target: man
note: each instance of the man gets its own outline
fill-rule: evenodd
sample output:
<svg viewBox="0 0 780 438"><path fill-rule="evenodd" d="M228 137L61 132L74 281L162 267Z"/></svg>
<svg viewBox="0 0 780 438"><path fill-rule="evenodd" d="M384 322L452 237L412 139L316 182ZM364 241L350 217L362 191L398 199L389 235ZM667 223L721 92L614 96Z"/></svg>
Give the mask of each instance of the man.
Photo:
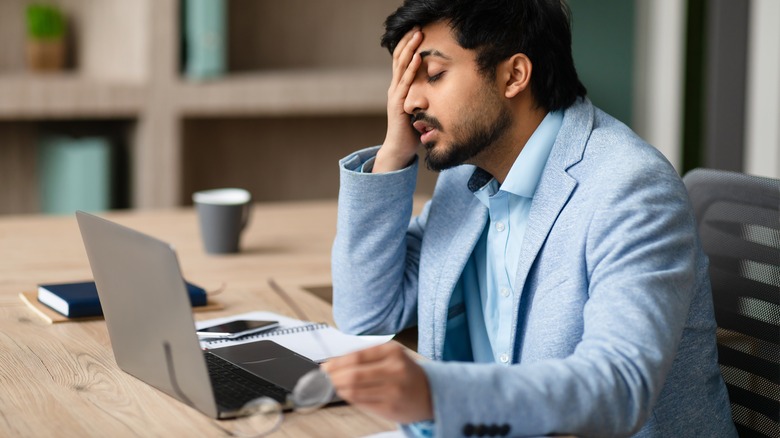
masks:
<svg viewBox="0 0 780 438"><path fill-rule="evenodd" d="M700 247L685 188L669 162L622 124L591 105L572 65L569 12L562 0L407 0L387 21L383 44L393 54L393 77L388 93L388 131L382 146L359 151L342 160L338 228L333 250L334 316L342 330L357 333L394 333L417 324L420 353L431 360L416 362L393 343L332 360L324 366L339 394L354 405L402 424L405 432L418 436L523 435L570 434L584 436L735 436L727 394L716 362L715 329L706 259ZM434 194L418 217L410 218L419 144L425 148L427 166L441 171Z"/></svg>

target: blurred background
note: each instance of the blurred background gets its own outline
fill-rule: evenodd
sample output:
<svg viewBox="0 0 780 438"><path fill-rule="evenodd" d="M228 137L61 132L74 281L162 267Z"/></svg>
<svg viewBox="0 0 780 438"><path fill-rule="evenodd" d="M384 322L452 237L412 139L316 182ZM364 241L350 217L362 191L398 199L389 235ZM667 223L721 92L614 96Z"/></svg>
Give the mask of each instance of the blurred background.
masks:
<svg viewBox="0 0 780 438"><path fill-rule="evenodd" d="M238 186L250 190L257 201L335 199L338 191L337 160L353 150L378 143L384 138L386 91L389 79L389 55L378 44L384 18L401 3L397 0L56 0L44 3L25 0L0 0L0 214L70 214L74 209L163 208L190 204L194 190ZM574 56L578 69L594 103L626 123L665 154L681 174L695 167L712 167L780 178L780 26L780 2L776 0L569 0L573 13ZM421 169L419 193L430 194L437 175Z"/></svg>

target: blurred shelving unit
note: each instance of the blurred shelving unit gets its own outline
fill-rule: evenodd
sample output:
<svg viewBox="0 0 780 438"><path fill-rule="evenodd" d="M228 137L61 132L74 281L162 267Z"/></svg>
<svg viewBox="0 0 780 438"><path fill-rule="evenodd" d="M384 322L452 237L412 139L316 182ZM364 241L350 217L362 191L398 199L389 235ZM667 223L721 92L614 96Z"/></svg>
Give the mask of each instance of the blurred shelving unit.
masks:
<svg viewBox="0 0 780 438"><path fill-rule="evenodd" d="M337 159L353 150L381 142L384 136L386 91L390 76L389 55L378 45L385 17L401 3L397 0L331 0L324 2L305 0L227 0L228 65L226 74L209 80L189 80L182 72L182 0L58 0L69 19L74 57L69 70L54 74L33 74L24 70L23 8L33 0L8 0L0 3L0 213L36 213L35 148L36 135L52 123L88 132L93 129L122 137L127 157L128 208L156 208L190 204L190 192L215 186L241 186L250 190L257 201L322 198L335 198L338 188ZM431 190L435 176L423 170L420 187L423 192Z"/></svg>

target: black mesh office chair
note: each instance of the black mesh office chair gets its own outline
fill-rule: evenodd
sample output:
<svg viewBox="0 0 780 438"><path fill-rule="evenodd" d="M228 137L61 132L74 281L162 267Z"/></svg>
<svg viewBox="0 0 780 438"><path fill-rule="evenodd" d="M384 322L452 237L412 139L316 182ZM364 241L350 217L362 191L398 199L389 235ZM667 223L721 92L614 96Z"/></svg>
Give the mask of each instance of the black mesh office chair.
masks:
<svg viewBox="0 0 780 438"><path fill-rule="evenodd" d="M741 437L767 437L780 438L780 181L732 172L703 169L696 169L685 175L684 180L692 201L703 246L710 260L710 271L717 324L719 363L730 397L733 419Z"/></svg>

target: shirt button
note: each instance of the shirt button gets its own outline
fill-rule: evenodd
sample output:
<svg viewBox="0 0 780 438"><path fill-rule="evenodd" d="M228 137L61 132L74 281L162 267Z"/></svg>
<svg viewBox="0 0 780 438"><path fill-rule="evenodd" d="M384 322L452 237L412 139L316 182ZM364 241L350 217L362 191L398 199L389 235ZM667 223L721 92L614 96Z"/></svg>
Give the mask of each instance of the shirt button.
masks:
<svg viewBox="0 0 780 438"><path fill-rule="evenodd" d="M509 359L509 356L506 354L501 354L499 360L503 363L508 363Z"/></svg>
<svg viewBox="0 0 780 438"><path fill-rule="evenodd" d="M502 232L505 230L505 226L503 222L497 222L495 226L495 227L498 232Z"/></svg>
<svg viewBox="0 0 780 438"><path fill-rule="evenodd" d="M500 293L502 297L506 298L510 296L510 292L508 288L505 287L500 289Z"/></svg>

